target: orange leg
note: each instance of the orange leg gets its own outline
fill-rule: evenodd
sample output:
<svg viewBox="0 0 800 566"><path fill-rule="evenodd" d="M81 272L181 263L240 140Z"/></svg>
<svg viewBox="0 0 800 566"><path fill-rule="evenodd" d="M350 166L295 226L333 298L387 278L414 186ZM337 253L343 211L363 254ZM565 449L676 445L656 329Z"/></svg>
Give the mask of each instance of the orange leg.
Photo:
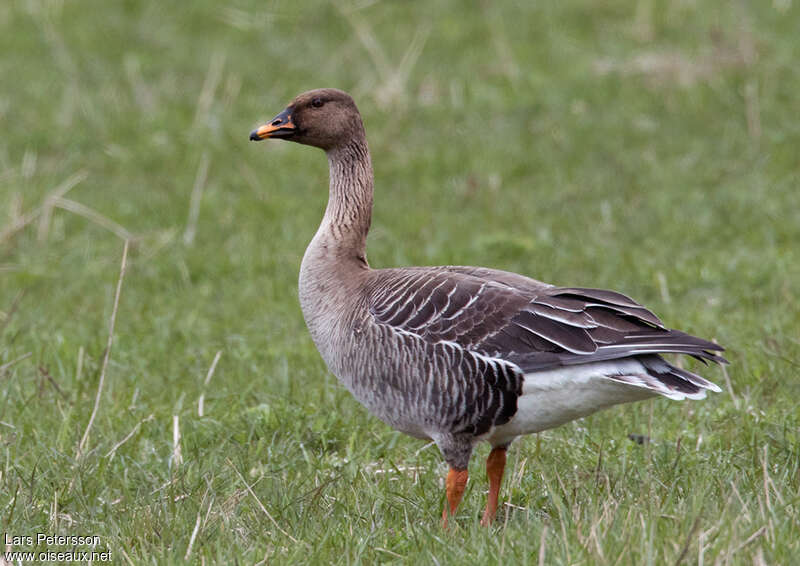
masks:
<svg viewBox="0 0 800 566"><path fill-rule="evenodd" d="M468 478L468 469L458 470L451 467L448 473L446 481L446 488L447 504L444 509L442 518L443 522L443 527L447 529L448 523L448 506L450 516L454 516L457 508L462 498Z"/></svg>
<svg viewBox="0 0 800 566"><path fill-rule="evenodd" d="M486 461L486 468L490 486L487 503L483 517L481 521L481 526L489 526L494 520L497 512L499 493L506 463L506 447L497 447L492 449Z"/></svg>

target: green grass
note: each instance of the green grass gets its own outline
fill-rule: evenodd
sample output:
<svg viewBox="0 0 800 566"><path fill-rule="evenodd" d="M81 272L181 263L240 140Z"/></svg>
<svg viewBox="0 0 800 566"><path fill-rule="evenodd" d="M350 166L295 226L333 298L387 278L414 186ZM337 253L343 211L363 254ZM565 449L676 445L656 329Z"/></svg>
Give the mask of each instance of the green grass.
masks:
<svg viewBox="0 0 800 566"><path fill-rule="evenodd" d="M790 564L800 556L800 234L799 7L793 2L522 2L473 6L457 2L314 2L299 10L294 2L127 2L12 0L0 3L0 531L12 534L97 534L117 563L182 564L194 532L190 563L261 563L616 564ZM300 258L324 210L328 168L321 152L288 143L248 143L249 130L278 112L297 92L332 85L353 92L365 117L376 173L376 206L368 253L373 266L460 263L514 270L557 284L605 287L626 292L656 310L666 323L726 345L732 390L692 404L661 400L620 407L513 444L498 526L486 531L477 525L485 500L484 447L477 449L456 529L440 530L443 466L437 450L393 431L367 415L326 370L305 329L295 295ZM134 234L99 408L84 453L77 455L97 393L123 245L103 218ZM76 173L84 177L63 198L95 211L88 219L51 197L57 187ZM199 205L194 242L184 242L192 192L198 176ZM173 417L178 416L180 459L173 448ZM644 447L627 440L631 432L653 438ZM221 357L207 387L203 382L217 351ZM725 387L722 371L711 367L705 374Z"/></svg>

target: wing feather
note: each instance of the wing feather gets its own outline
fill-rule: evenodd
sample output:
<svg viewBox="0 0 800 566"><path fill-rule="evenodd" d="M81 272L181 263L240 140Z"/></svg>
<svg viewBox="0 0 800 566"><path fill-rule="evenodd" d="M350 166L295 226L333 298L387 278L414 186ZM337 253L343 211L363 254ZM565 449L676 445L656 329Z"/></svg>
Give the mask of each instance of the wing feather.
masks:
<svg viewBox="0 0 800 566"><path fill-rule="evenodd" d="M687 354L702 360L725 363L725 359L717 353L724 349L716 344L676 330L667 329L656 315L624 294L606 290L574 287L564 288L555 287L512 273L481 268L443 267L377 271L375 290L368 297L370 311L376 323L419 335L428 342L451 341L468 350L516 363L524 372L634 356L667 353Z"/></svg>
<svg viewBox="0 0 800 566"><path fill-rule="evenodd" d="M587 331L579 326L575 326L545 317L540 316L526 309L520 312L512 319L512 323L567 351L577 354L588 354L596 351L597 346Z"/></svg>

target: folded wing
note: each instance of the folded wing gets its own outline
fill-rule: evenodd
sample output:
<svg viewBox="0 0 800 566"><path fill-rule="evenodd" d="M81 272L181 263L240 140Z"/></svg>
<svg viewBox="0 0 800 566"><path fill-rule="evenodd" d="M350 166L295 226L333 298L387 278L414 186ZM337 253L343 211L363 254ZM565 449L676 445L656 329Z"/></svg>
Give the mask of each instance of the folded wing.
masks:
<svg viewBox="0 0 800 566"><path fill-rule="evenodd" d="M661 353L687 354L704 361L726 362L719 354L724 349L715 343L667 328L652 312L621 293L599 289L554 287L514 274L482 268L440 267L383 271L381 290L369 296L371 314L377 323L416 334L430 342L449 341L467 349L516 363L525 373L557 367Z"/></svg>

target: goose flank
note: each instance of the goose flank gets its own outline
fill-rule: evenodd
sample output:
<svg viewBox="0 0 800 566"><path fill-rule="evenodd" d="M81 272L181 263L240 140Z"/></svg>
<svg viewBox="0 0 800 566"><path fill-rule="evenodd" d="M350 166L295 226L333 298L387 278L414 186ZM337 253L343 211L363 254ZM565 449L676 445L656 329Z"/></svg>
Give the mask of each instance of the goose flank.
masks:
<svg viewBox="0 0 800 566"><path fill-rule="evenodd" d="M330 175L328 204L319 227L303 257L299 278L299 300L310 334L326 364L348 390L374 415L405 434L435 441L449 467L443 523L456 512L467 482L467 467L474 445L483 440L493 446L486 464L490 487L482 524L488 525L495 519L508 445L518 436L552 428L610 406L660 395L675 400L704 398L707 390L719 392L720 388L700 376L669 364L660 354L685 354L705 362L727 363L718 344L665 327L655 314L621 293L599 289L553 286L515 273L479 267L451 266L371 269L366 258L366 239L370 227L373 199L373 172L362 119L352 98L340 89L318 89L298 95L279 115L250 134L250 140L282 139L323 149L327 153Z"/></svg>

